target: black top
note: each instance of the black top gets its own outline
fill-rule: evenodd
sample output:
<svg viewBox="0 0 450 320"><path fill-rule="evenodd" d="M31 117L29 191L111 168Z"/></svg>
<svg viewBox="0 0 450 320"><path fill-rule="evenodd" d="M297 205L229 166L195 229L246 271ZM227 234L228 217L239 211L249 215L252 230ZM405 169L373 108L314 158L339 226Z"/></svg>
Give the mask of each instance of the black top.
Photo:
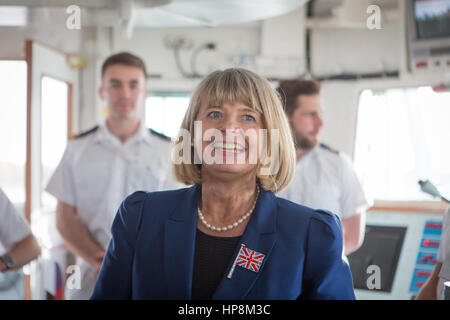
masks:
<svg viewBox="0 0 450 320"><path fill-rule="evenodd" d="M232 258L241 236L233 237L220 237L208 235L197 229L195 247L194 263L192 289L192 299L211 299L214 292L218 286Z"/></svg>

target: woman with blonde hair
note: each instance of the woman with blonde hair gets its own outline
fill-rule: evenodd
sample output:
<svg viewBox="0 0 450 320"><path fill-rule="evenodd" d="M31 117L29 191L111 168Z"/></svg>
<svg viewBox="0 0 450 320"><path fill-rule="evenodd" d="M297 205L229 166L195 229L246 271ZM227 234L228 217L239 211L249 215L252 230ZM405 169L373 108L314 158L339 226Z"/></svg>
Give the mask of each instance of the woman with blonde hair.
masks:
<svg viewBox="0 0 450 320"><path fill-rule="evenodd" d="M112 228L112 237L91 299L355 299L349 266L342 260L342 231L339 218L333 213L311 209L277 197L273 194L286 187L292 178L295 164L295 150L289 126L279 99L267 80L246 69L233 68L214 72L205 78L196 88L181 127L172 158L175 178L191 187L177 190L158 192L136 192L122 202Z"/></svg>

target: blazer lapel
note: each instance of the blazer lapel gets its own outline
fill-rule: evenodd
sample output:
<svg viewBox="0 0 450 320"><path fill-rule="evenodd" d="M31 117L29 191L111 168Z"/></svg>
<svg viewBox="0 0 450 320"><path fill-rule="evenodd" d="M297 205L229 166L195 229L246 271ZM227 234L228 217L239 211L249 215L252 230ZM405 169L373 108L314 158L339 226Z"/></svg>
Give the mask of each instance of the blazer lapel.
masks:
<svg viewBox="0 0 450 320"><path fill-rule="evenodd" d="M200 192L200 187L196 185L190 188L183 199L181 199L180 204L166 221L165 227L164 250L164 267L166 271L165 275L168 286L168 291L169 299L191 299L191 294L193 271L195 243L197 219L197 209Z"/></svg>
<svg viewBox="0 0 450 320"><path fill-rule="evenodd" d="M245 299L270 257L270 254L276 241L276 204L275 197L272 192L261 189L261 192L253 213L248 223L245 231L229 265L226 272L212 298L217 300L236 299ZM246 248L265 255L258 272L255 272L239 266L235 266L231 279L227 277L232 267L241 248L241 244L244 244Z"/></svg>

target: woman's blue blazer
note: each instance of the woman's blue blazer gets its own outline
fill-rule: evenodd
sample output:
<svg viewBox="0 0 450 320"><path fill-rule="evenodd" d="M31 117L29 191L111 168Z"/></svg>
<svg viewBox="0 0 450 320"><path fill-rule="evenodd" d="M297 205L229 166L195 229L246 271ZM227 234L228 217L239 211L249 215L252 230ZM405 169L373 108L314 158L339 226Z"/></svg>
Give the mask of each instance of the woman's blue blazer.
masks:
<svg viewBox="0 0 450 320"><path fill-rule="evenodd" d="M271 192L262 188L254 210L233 256L222 279L212 297L214 299L324 299L355 299L349 266L342 258L343 239L341 223L337 215L326 211L312 209L277 197ZM121 204L112 226L112 235L91 299L191 299L198 203L201 192L201 186L195 185L191 187L172 191L152 192L136 192L127 197ZM236 266L230 279L227 275L235 260L240 248L240 244L245 244L246 248L265 255L258 272Z"/></svg>

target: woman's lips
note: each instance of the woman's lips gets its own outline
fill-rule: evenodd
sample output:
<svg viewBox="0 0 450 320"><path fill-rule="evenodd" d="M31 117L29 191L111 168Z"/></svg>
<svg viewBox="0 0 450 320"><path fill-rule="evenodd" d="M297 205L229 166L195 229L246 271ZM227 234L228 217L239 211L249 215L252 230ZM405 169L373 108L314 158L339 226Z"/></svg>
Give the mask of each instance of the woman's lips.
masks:
<svg viewBox="0 0 450 320"><path fill-rule="evenodd" d="M218 142L214 142L212 146L215 150L220 150L226 152L243 152L245 151L245 147L239 144L234 143Z"/></svg>

